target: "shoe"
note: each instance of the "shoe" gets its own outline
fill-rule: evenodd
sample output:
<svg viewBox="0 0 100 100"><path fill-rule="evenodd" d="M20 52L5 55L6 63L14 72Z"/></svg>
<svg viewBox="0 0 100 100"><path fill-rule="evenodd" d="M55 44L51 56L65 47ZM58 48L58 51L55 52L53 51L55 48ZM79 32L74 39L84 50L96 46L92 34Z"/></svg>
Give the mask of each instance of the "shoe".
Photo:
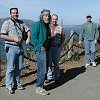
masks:
<svg viewBox="0 0 100 100"><path fill-rule="evenodd" d="M85 67L85 68L90 67L90 64L86 64Z"/></svg>
<svg viewBox="0 0 100 100"><path fill-rule="evenodd" d="M20 90L24 90L25 89L21 84L17 86L17 89Z"/></svg>
<svg viewBox="0 0 100 100"><path fill-rule="evenodd" d="M49 79L45 80L45 82L46 84L52 82L54 80L52 79Z"/></svg>
<svg viewBox="0 0 100 100"><path fill-rule="evenodd" d="M14 93L13 89L9 88L10 89L6 88L6 90L8 93L9 94L14 94Z"/></svg>
<svg viewBox="0 0 100 100"><path fill-rule="evenodd" d="M96 63L95 62L91 62L94 68L95 66L96 68Z"/></svg>
<svg viewBox="0 0 100 100"><path fill-rule="evenodd" d="M36 89L36 93L42 95L48 95L49 94L46 90L41 87L37 87Z"/></svg>

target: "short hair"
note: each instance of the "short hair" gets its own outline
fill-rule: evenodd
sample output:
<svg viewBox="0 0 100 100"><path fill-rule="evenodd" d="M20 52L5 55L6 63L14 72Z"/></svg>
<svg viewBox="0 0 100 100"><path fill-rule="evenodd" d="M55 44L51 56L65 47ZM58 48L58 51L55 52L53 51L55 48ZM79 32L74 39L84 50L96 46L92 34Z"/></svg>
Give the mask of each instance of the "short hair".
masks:
<svg viewBox="0 0 100 100"><path fill-rule="evenodd" d="M57 14L53 14L52 17L55 16L57 17L58 20L58 15Z"/></svg>
<svg viewBox="0 0 100 100"><path fill-rule="evenodd" d="M10 13L11 15L11 11L14 9L16 9L18 13L18 8L10 8Z"/></svg>

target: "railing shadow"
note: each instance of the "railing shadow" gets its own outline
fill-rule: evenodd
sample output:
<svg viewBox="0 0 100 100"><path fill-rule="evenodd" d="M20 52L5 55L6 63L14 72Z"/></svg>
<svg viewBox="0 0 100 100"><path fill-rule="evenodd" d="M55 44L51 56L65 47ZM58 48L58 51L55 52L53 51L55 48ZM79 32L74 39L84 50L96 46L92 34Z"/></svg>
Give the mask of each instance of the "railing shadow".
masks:
<svg viewBox="0 0 100 100"><path fill-rule="evenodd" d="M36 73L38 71L34 70L36 71L32 71L28 73L26 73L26 74L21 76L21 78L30 76L31 75ZM25 87L29 85L32 85L36 83L36 79L34 80L33 80L30 82L28 82L22 85Z"/></svg>
<svg viewBox="0 0 100 100"><path fill-rule="evenodd" d="M21 75L21 78L30 76L31 75L36 73L36 69L35 71L32 71L23 75Z"/></svg>
<svg viewBox="0 0 100 100"><path fill-rule="evenodd" d="M97 66L98 65L100 64L100 55L98 55L95 61L97 62Z"/></svg>
<svg viewBox="0 0 100 100"><path fill-rule="evenodd" d="M29 85L32 85L36 83L36 79L32 81L24 84L22 85L25 87Z"/></svg>
<svg viewBox="0 0 100 100"><path fill-rule="evenodd" d="M80 74L85 72L85 70L86 70L84 66L81 67L80 67L69 69L65 72L64 72L63 68L61 71L61 77L58 84L55 84L54 82L46 86L45 89L48 90L46 91L51 90L58 87L62 85L70 80L74 79L74 78Z"/></svg>

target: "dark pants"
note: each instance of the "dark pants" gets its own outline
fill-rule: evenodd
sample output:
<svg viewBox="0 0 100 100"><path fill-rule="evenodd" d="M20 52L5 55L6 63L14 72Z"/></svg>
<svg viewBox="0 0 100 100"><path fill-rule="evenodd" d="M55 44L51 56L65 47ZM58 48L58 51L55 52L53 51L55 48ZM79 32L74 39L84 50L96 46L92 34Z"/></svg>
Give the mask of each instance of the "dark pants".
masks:
<svg viewBox="0 0 100 100"><path fill-rule="evenodd" d="M54 77L54 79L58 79L60 75L60 68L59 64L60 58L60 48L57 46L51 46L49 50L48 52L47 50L47 70L48 68L47 75L47 79L52 79ZM52 72L52 62L54 64L54 68ZM52 74L53 71L54 76Z"/></svg>

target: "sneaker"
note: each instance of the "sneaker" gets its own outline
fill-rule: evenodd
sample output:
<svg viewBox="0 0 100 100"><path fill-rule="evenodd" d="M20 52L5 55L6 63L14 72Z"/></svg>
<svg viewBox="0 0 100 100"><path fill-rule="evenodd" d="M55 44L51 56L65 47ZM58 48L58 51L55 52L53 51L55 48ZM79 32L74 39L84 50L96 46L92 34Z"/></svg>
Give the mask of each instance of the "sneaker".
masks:
<svg viewBox="0 0 100 100"><path fill-rule="evenodd" d="M95 62L91 62L94 68L95 66L96 68L96 63Z"/></svg>
<svg viewBox="0 0 100 100"><path fill-rule="evenodd" d="M44 89L40 87L37 87L36 89L36 93L42 95L48 95L49 93Z"/></svg>
<svg viewBox="0 0 100 100"><path fill-rule="evenodd" d="M17 88L19 90L24 90L25 89L22 85L18 85Z"/></svg>
<svg viewBox="0 0 100 100"><path fill-rule="evenodd" d="M90 67L90 64L86 64L85 67L85 68Z"/></svg>
<svg viewBox="0 0 100 100"><path fill-rule="evenodd" d="M8 89L7 87L6 90L8 93L9 94L13 94L15 92L10 88Z"/></svg>

